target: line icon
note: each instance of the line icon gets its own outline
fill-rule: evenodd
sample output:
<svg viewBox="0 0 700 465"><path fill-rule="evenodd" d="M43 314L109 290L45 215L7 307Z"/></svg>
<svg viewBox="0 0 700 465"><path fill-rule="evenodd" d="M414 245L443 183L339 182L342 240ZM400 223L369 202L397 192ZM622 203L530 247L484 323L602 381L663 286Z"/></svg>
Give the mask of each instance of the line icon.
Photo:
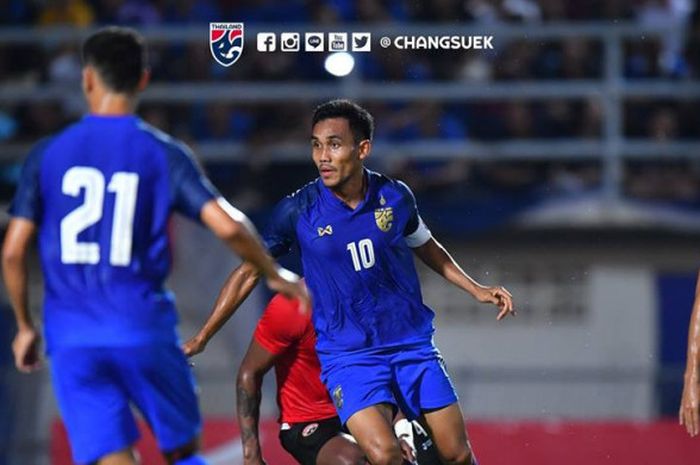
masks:
<svg viewBox="0 0 700 465"><path fill-rule="evenodd" d="M321 33L310 32L305 34L305 46L304 48L306 52L320 52L324 51L324 35L325 34Z"/></svg>

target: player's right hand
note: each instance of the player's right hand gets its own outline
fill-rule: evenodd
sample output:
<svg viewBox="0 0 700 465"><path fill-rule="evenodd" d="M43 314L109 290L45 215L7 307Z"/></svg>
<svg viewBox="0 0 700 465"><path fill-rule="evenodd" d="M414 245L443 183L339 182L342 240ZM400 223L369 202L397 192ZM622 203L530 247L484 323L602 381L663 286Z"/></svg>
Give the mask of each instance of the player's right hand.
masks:
<svg viewBox="0 0 700 465"><path fill-rule="evenodd" d="M244 464L242 465L267 465L263 458L259 456L256 456L258 457L248 459L244 458Z"/></svg>
<svg viewBox="0 0 700 465"><path fill-rule="evenodd" d="M697 374L686 374L685 379L681 403L679 411L679 424L684 425L689 435L693 437L700 433L700 381Z"/></svg>
<svg viewBox="0 0 700 465"><path fill-rule="evenodd" d="M44 364L40 354L39 349L40 337L34 328L25 328L18 331L13 341L12 346L16 367L20 372L29 373L38 369Z"/></svg>
<svg viewBox="0 0 700 465"><path fill-rule="evenodd" d="M416 457L416 450L403 438L399 439L399 443L403 460L411 464L417 464Z"/></svg>
<svg viewBox="0 0 700 465"><path fill-rule="evenodd" d="M416 457L417 453L414 442L413 425L406 418L402 418L394 423L394 431L399 443L403 459L410 464L417 464Z"/></svg>
<svg viewBox="0 0 700 465"><path fill-rule="evenodd" d="M267 283L269 288L286 296L286 297L299 300L299 310L304 314L310 310L311 306L311 299L305 284L298 275L284 268L279 267L277 276L267 278Z"/></svg>
<svg viewBox="0 0 700 465"><path fill-rule="evenodd" d="M186 356L189 357L196 355L204 351L206 346L206 342L197 335L191 338L182 345L182 349Z"/></svg>

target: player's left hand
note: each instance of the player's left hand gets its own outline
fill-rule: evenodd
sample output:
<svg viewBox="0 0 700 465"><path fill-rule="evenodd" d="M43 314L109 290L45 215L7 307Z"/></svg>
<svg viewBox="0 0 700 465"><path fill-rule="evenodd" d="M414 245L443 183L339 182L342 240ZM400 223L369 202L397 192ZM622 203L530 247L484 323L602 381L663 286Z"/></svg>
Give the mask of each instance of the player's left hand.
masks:
<svg viewBox="0 0 700 465"><path fill-rule="evenodd" d="M413 433L413 424L405 418L401 412L399 412L400 419L395 422L393 426L395 434L399 442L401 453L404 461L416 465L416 458L417 453L415 447Z"/></svg>
<svg viewBox="0 0 700 465"><path fill-rule="evenodd" d="M248 459L244 458L244 465L267 465L265 461L261 456L256 456L258 457L250 458Z"/></svg>
<svg viewBox="0 0 700 465"><path fill-rule="evenodd" d="M289 298L295 298L299 300L299 309L302 314L306 314L311 308L311 299L305 283L299 276L292 272L283 268L278 268L278 276L268 278L267 283L271 290L279 292Z"/></svg>
<svg viewBox="0 0 700 465"><path fill-rule="evenodd" d="M493 303L500 309L496 319L500 321L508 315L516 315L516 311L514 309L512 295L507 289L501 286L487 286L480 289L480 291L476 296L477 300L483 303Z"/></svg>
<svg viewBox="0 0 700 465"><path fill-rule="evenodd" d="M34 328L25 328L18 331L13 341L12 346L16 368L23 373L29 373L42 367L43 361L39 349L40 336Z"/></svg>
<svg viewBox="0 0 700 465"><path fill-rule="evenodd" d="M691 437L697 436L700 432L700 381L697 374L690 374L686 373L681 403L679 411L679 424L684 425L688 433Z"/></svg>
<svg viewBox="0 0 700 465"><path fill-rule="evenodd" d="M182 349L187 357L191 357L200 353L204 351L206 347L207 343L203 340L196 334L182 345Z"/></svg>
<svg viewBox="0 0 700 465"><path fill-rule="evenodd" d="M399 442L402 455L403 459L408 462L412 464L417 464L416 457L416 452L414 448L409 444L407 440L403 438L399 438Z"/></svg>

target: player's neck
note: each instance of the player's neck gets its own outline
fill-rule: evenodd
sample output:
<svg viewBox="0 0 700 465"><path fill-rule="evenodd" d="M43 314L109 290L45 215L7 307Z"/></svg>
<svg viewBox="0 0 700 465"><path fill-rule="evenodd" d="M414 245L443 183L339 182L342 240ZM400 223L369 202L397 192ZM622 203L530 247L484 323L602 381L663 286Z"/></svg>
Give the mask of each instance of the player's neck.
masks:
<svg viewBox="0 0 700 465"><path fill-rule="evenodd" d="M125 94L120 93L102 92L87 101L90 113L94 115L105 116L119 116L132 114L135 109L135 99Z"/></svg>
<svg viewBox="0 0 700 465"><path fill-rule="evenodd" d="M354 209L361 203L365 196L367 189L367 182L364 170L364 168L354 175L341 185L336 188L331 190L336 197L337 197L351 208Z"/></svg>

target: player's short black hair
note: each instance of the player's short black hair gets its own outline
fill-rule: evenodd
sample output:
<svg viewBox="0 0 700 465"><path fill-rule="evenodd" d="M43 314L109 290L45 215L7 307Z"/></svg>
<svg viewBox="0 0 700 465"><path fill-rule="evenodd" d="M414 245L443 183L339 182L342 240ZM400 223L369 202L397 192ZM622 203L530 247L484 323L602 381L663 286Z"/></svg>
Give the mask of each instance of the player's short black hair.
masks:
<svg viewBox="0 0 700 465"><path fill-rule="evenodd" d="M366 139L372 140L374 129L374 119L368 111L356 103L346 99L338 99L329 101L318 106L314 111L312 121L312 127L321 121L333 118L343 118L347 119L355 141L358 142Z"/></svg>
<svg viewBox="0 0 700 465"><path fill-rule="evenodd" d="M86 39L82 48L82 57L84 66L90 65L95 67L103 81L112 91L123 93L131 93L136 90L143 72L147 66L147 48L143 38L138 32L131 28L110 26L99 30Z"/></svg>

